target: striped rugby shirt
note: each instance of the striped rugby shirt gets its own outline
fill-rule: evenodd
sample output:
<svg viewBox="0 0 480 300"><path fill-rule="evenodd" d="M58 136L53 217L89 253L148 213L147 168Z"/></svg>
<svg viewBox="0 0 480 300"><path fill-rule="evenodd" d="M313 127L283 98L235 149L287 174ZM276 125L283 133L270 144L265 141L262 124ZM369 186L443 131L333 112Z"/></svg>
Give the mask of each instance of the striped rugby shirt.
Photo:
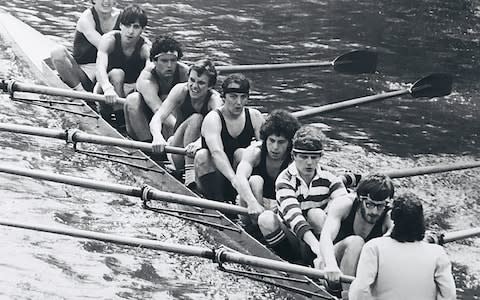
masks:
<svg viewBox="0 0 480 300"><path fill-rule="evenodd" d="M275 184L276 190L276 197L280 216L299 239L303 239L303 235L312 228L305 218L307 211L312 208L318 208L325 209L329 201L340 197L347 196L347 191L341 179L329 172L322 169L320 164L317 166L316 173L309 187L299 174L294 162L279 174Z"/></svg>

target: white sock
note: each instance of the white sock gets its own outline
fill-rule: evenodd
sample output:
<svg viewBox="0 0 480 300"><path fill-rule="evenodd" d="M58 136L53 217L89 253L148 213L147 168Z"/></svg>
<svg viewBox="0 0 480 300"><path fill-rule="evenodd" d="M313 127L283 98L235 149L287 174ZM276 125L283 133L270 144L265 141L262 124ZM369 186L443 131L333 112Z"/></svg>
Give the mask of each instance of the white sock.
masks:
<svg viewBox="0 0 480 300"><path fill-rule="evenodd" d="M195 182L195 173L194 164L186 164L185 167L185 186L187 186L194 182Z"/></svg>
<svg viewBox="0 0 480 300"><path fill-rule="evenodd" d="M74 87L73 88L74 90L79 91L86 91L83 87L81 83L80 83Z"/></svg>

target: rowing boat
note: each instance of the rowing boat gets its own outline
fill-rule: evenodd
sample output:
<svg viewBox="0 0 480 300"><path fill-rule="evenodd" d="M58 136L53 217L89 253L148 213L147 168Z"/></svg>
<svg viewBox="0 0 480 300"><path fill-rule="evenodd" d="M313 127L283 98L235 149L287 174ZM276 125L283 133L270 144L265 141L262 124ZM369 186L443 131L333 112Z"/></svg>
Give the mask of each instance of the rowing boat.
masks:
<svg viewBox="0 0 480 300"><path fill-rule="evenodd" d="M28 25L4 11L0 9L0 34L21 60L29 66L35 77L44 84L54 87L66 88L65 84L58 78L49 59L50 51L56 44ZM217 244L223 245L242 253L265 258L280 260L276 255L248 234L239 226L217 211L202 210L202 213L218 215L218 225L199 225L201 231ZM136 168L130 158L122 158L122 160L131 165L130 168L134 174L140 178L148 178L157 184L155 188L165 191L192 196L197 196L164 170L151 159L135 160ZM112 137L123 138L123 136L100 117L83 101L83 105L72 107L71 111L78 113L79 128L83 131ZM289 293L289 297L293 296L302 300L305 295L310 296L330 297L322 288L309 279L304 278L295 282L294 287L288 288L293 282L280 278L266 278L265 282L284 287L296 293ZM190 206L172 205L168 208L198 212L199 210ZM211 221L211 217L205 216L196 217L204 221ZM114 149L109 151L121 153L120 149ZM271 271L264 271L268 273L275 273ZM280 294L286 293L280 290ZM141 156L146 157L142 152Z"/></svg>

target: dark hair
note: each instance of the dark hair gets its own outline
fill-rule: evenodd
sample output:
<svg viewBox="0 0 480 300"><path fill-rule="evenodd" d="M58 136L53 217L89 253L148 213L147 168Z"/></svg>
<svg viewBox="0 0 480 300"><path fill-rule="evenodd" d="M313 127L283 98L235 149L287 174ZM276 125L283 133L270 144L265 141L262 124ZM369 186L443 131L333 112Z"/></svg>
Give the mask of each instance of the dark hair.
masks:
<svg viewBox="0 0 480 300"><path fill-rule="evenodd" d="M263 146L267 147L265 142L268 136L275 134L275 135L284 137L289 141L289 146L287 151L290 152L292 147L292 139L295 133L300 127L300 123L297 118L287 111L283 109L276 109L270 113L265 122L260 129L260 138L264 141Z"/></svg>
<svg viewBox="0 0 480 300"><path fill-rule="evenodd" d="M147 16L145 12L140 6L136 5L129 5L124 9L119 17L120 24L125 25L129 25L134 23L138 21L140 25L140 26L144 28L147 24L148 20Z"/></svg>
<svg viewBox="0 0 480 300"><path fill-rule="evenodd" d="M203 59L195 62L190 68L188 74L193 70L197 72L198 76L205 74L208 76L209 80L209 86L211 87L215 85L217 81L217 72L213 63L208 59Z"/></svg>
<svg viewBox="0 0 480 300"><path fill-rule="evenodd" d="M248 93L250 89L250 83L249 81L243 74L239 73L234 73L225 78L222 84L222 95L224 98L227 90L228 90L228 86L233 83L235 83L239 85L239 90L245 91Z"/></svg>
<svg viewBox="0 0 480 300"><path fill-rule="evenodd" d="M151 48L150 53L150 60L153 61L155 60L155 56L161 53L174 52L175 50L178 54L178 59L181 59L183 55L181 44L172 37L170 36L158 36L154 41Z"/></svg>
<svg viewBox="0 0 480 300"><path fill-rule="evenodd" d="M322 142L325 138L324 134L322 133L321 129L313 125L304 125L298 129L293 138L293 148L301 150L308 150L313 151L322 150L323 148Z"/></svg>
<svg viewBox="0 0 480 300"><path fill-rule="evenodd" d="M414 242L423 240L425 233L425 224L422 204L419 198L413 193L408 193L397 198L393 203L393 207L391 213L391 218L394 222L394 226L391 235L392 238L400 242Z"/></svg>
<svg viewBox="0 0 480 300"><path fill-rule="evenodd" d="M374 201L383 201L389 198L393 198L394 194L394 186L392 180L387 175L376 173L378 174L371 174L362 179L359 183L356 191L358 196L368 196Z"/></svg>

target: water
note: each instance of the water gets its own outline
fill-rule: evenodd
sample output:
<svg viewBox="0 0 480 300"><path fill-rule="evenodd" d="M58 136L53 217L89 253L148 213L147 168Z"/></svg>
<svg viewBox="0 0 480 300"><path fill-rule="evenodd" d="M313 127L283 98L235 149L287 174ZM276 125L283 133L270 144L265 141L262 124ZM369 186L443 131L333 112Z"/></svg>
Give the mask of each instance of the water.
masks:
<svg viewBox="0 0 480 300"><path fill-rule="evenodd" d="M185 45L185 61L193 61L206 55L220 64L241 64L330 60L343 53L358 48L372 48L379 52L378 73L368 75L342 75L323 70L307 70L249 74L254 88L251 104L267 112L274 107L282 107L294 111L341 100L403 88L431 72L448 72L454 75L454 91L450 96L428 100L403 97L315 117L307 121L324 123L330 140L325 160L328 164L363 172L478 159L480 116L478 93L479 76L477 70L480 24L480 3L476 1L446 1L430 0L421 2L404 0L376 1L320 1L312 0L290 1L198 1L176 3L163 1L136 1L147 9L150 21L146 34L151 38L158 34L171 33ZM439 230L457 230L479 226L480 173L477 169L397 180L398 192L413 191L424 200L429 228ZM5 1L4 6L20 18L59 42L70 47L75 22L81 12L89 5L88 1L45 1L35 1L34 9L31 1ZM45 168L60 168L76 173L85 168L94 173L99 173L79 158L60 164L56 147L46 140L37 142L21 137L9 142L8 148L2 141L1 161ZM446 249L453 262L459 295L465 300L479 295L480 255L478 238L447 244ZM4 104L1 121L55 125L46 112ZM67 223L82 224L91 218L109 228L114 218L107 213L114 208L106 204L94 211L88 202L84 204L91 212L78 220L65 219ZM25 217L40 222L42 201L27 204L33 211L25 215L26 208L12 211L6 216ZM44 194L52 193L49 185L14 178L0 184L3 190L12 190L13 181L20 185L35 186ZM23 74L25 70L5 71L16 67L4 60L1 72L7 76ZM9 242L15 243L10 252L22 245L13 234ZM133 294L147 289L129 287L125 293ZM82 210L73 204L57 210ZM49 195L51 205L61 205L53 199L63 195ZM21 275L14 273L10 282L18 282ZM39 282L45 283L53 274L46 274ZM126 226L118 229L119 233L129 232ZM25 255L34 255L34 250L29 248ZM132 1L119 1L120 7ZM66 295L66 289L60 289L59 295ZM226 298L236 294L225 291ZM22 196L12 196L20 203ZM31 151L22 151L27 145ZM72 264L66 258L64 264Z"/></svg>

